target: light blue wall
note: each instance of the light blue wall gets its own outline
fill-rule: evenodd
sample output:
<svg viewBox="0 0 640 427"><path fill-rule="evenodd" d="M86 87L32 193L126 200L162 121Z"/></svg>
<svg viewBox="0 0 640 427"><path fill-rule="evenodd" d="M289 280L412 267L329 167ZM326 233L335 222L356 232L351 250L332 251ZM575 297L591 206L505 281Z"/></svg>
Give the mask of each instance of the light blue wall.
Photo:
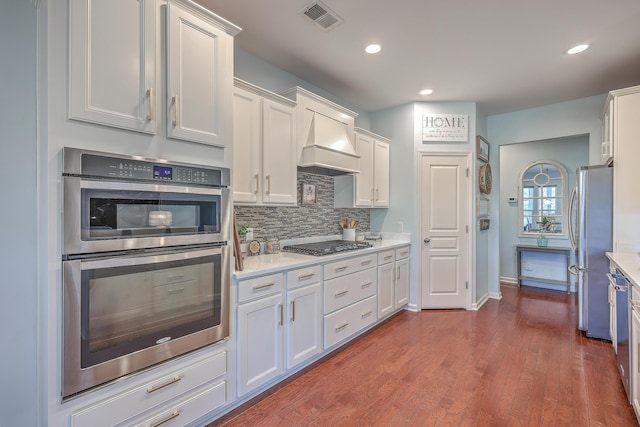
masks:
<svg viewBox="0 0 640 427"><path fill-rule="evenodd" d="M589 164L597 164L599 160L601 133L601 120L606 94L604 94L546 106L497 115L487 117L487 138L490 142L490 158L499 160L499 147L504 144L510 144L580 135L589 135ZM499 287L500 265L512 262L510 257L506 259L495 257L489 257L489 292L494 293L499 293ZM490 254L500 254L500 249L497 227L492 232L488 244ZM495 167L493 171L494 183L494 194L500 194L500 169ZM499 223L501 219L497 211L492 217L492 222Z"/></svg>
<svg viewBox="0 0 640 427"><path fill-rule="evenodd" d="M490 216L489 219L492 223L489 230L480 231L477 218L475 221L475 226L476 230L475 235L475 283L473 301L476 302L481 299L489 296L489 270L490 266L489 255L489 241L495 233L493 233L498 224L494 221L492 221ZM476 134L482 136L487 140L486 119L479 111L476 115ZM489 195L482 194L481 196L490 200L490 213L491 215L491 205L495 206L496 202L492 203L491 199L496 199L494 191L493 194ZM475 163L476 172L485 163L476 158ZM493 163L492 170L496 162L490 156L489 163Z"/></svg>
<svg viewBox="0 0 640 427"><path fill-rule="evenodd" d="M0 336L2 340L2 350L0 358L0 400L1 425L9 426L33 426L38 425L38 310L37 266L38 230L36 217L37 209L36 80L36 11L31 2L20 0L11 0L3 3L0 15L0 55L3 59L0 69L4 101L0 107L0 180L2 184L2 208L0 212L0 230L2 253L0 262L2 297L0 301Z"/></svg>
<svg viewBox="0 0 640 427"><path fill-rule="evenodd" d="M519 237L518 204L511 204L507 202L508 197L516 197L521 198L518 192L518 181L521 171L534 161L541 160L554 160L563 165L568 176L568 180L566 200L568 200L571 190L575 185L576 180L575 171L580 166L588 164L589 156L589 145L588 135L553 139L525 143L504 145L500 146L500 198L499 209L500 221L499 225L500 245L500 277L515 280L517 276L515 244L536 244L536 239L532 237ZM541 271L541 266L533 264L534 270L526 274L537 277L544 277L557 280L563 280L567 277L564 267L554 276ZM549 245L569 247L570 243L568 238L549 238ZM563 265L564 260L556 258Z"/></svg>
<svg viewBox="0 0 640 427"><path fill-rule="evenodd" d="M240 49L234 48L234 76L270 91L279 94L292 87L299 86L359 114L355 120L355 126L365 129L370 130L370 124L369 113L342 100L338 97L319 88L304 80L261 59Z"/></svg>

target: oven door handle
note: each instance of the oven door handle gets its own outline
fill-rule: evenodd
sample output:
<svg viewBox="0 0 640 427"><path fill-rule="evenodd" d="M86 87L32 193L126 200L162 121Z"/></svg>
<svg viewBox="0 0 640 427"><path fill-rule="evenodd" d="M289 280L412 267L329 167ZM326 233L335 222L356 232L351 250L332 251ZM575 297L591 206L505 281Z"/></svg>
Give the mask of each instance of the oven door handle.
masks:
<svg viewBox="0 0 640 427"><path fill-rule="evenodd" d="M123 256L101 259L81 260L81 270L88 270L108 268L118 267L133 266L192 259L202 257L222 254L222 251L228 248L226 246L199 250L189 250L162 254L127 256Z"/></svg>
<svg viewBox="0 0 640 427"><path fill-rule="evenodd" d="M80 188L85 189L113 190L130 191L137 191L158 192L205 195L223 195L223 189L219 188L215 188L179 185L151 184L115 181L92 180L80 178ZM79 179L74 177L64 177L68 179Z"/></svg>

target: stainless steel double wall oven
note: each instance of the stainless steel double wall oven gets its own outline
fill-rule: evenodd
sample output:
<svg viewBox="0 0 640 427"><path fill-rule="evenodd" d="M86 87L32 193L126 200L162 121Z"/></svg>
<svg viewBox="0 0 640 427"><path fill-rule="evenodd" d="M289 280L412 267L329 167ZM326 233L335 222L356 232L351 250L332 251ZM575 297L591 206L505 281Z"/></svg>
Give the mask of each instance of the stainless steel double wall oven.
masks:
<svg viewBox="0 0 640 427"><path fill-rule="evenodd" d="M230 246L229 242L231 210L229 192L230 172L226 169L65 148L63 154L63 397L67 398L83 391L202 347L227 337L229 329Z"/></svg>

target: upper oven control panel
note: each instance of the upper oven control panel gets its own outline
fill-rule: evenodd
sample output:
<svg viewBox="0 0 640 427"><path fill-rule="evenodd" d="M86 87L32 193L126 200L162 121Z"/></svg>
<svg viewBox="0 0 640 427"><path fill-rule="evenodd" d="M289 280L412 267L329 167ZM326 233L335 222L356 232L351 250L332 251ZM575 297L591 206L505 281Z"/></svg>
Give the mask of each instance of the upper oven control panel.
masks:
<svg viewBox="0 0 640 427"><path fill-rule="evenodd" d="M63 173L67 174L105 178L125 179L135 181L150 181L167 183L204 185L209 186L229 186L229 170L224 168L218 168L169 162L162 160L139 158L86 151L70 148L64 148L64 158Z"/></svg>

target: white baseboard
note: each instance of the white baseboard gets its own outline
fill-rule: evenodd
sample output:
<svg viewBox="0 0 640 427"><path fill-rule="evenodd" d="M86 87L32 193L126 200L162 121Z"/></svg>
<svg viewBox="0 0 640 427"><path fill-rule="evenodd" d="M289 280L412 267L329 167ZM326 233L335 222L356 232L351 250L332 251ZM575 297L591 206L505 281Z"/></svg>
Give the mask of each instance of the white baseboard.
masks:
<svg viewBox="0 0 640 427"><path fill-rule="evenodd" d="M501 292L495 293L491 292L490 291L489 296L492 299L501 300L502 298Z"/></svg>
<svg viewBox="0 0 640 427"><path fill-rule="evenodd" d="M501 283L504 283L516 285L518 284L517 278L505 277L501 276L499 279Z"/></svg>
<svg viewBox="0 0 640 427"><path fill-rule="evenodd" d="M483 304L487 302L489 299L489 293L485 293L480 299L480 300L475 303L472 304L471 310L477 310L481 308Z"/></svg>

